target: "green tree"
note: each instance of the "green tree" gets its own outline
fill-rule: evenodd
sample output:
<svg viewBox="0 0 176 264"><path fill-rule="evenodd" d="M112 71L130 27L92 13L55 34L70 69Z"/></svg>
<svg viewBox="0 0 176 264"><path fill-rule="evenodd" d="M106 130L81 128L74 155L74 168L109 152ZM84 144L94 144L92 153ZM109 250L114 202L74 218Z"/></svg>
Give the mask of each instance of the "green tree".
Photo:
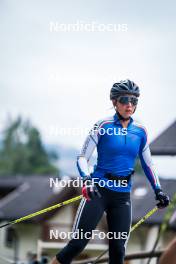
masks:
<svg viewBox="0 0 176 264"><path fill-rule="evenodd" d="M36 128L28 121L23 121L21 117L19 117L13 121L9 121L7 126L4 131L3 134L2 142L0 150L0 175L15 175L19 174L23 175L50 174L54 174L54 175L58 174L58 168L53 165L53 161L57 161L58 157L56 153L47 153L42 143L41 136L37 128Z"/></svg>

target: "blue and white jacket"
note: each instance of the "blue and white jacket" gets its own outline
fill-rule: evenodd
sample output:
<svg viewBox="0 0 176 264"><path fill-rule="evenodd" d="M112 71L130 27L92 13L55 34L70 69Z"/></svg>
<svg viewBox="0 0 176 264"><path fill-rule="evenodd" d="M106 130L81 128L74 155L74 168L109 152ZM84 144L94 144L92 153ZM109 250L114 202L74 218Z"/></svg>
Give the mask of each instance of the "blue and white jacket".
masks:
<svg viewBox="0 0 176 264"><path fill-rule="evenodd" d="M85 141L80 154L77 160L77 166L81 177L83 178L90 175L89 168L89 161L95 148L97 148L97 154L98 154L96 167L94 171L91 175L92 178L96 178L96 182L102 180L106 183L108 179L104 177L105 173L111 173L114 175L121 176L121 177L129 175L133 171L135 163L136 157L139 156L141 163L143 169L150 183L154 190L161 188L158 177L155 172L152 160L148 142L146 129L141 125L137 123L131 118L127 128L123 128L116 113L114 116L106 118L97 122L94 127L90 132ZM127 186L116 186L110 187L105 184L105 187L118 192L130 192L132 183L130 179Z"/></svg>

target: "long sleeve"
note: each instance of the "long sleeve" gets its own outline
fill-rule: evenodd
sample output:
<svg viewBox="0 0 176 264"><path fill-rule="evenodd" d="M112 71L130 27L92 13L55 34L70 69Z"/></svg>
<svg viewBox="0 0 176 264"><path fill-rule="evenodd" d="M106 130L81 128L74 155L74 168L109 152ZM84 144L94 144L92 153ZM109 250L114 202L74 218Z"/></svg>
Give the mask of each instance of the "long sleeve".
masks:
<svg viewBox="0 0 176 264"><path fill-rule="evenodd" d="M158 176L155 171L155 170L152 158L151 153L147 139L147 133L145 129L144 131L140 148L139 156L141 163L143 169L145 174L149 181L154 191L157 189L161 189L161 187Z"/></svg>
<svg viewBox="0 0 176 264"><path fill-rule="evenodd" d="M80 153L77 158L77 167L81 177L83 178L89 175L90 175L90 173L88 163L92 155L92 154L98 143L99 137L98 133L98 129L99 125L96 123L87 136Z"/></svg>

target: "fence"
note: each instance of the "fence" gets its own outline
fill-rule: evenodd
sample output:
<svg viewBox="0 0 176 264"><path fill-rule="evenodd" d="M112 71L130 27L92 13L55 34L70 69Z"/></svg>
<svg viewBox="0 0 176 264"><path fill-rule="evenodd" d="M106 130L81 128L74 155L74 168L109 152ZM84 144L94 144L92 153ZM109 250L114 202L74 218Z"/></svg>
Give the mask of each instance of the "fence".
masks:
<svg viewBox="0 0 176 264"><path fill-rule="evenodd" d="M153 251L148 252L138 253L130 254L125 257L126 262L127 261L139 259L152 258L157 258L157 263L164 250L160 251L158 251L152 252ZM73 264L90 264L95 262L96 258L92 258L87 260L81 261L74 261ZM100 259L95 263L109 263L108 262L108 257Z"/></svg>

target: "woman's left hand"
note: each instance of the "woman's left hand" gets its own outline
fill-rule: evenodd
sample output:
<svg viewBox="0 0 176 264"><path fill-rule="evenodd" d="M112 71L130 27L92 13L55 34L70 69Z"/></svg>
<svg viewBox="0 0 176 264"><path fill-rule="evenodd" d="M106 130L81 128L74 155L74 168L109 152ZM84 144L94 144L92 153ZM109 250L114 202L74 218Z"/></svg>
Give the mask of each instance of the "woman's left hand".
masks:
<svg viewBox="0 0 176 264"><path fill-rule="evenodd" d="M160 202L157 204L158 208L162 209L168 206L170 202L169 196L164 193L163 192L161 189L155 191L156 196L156 200L157 200Z"/></svg>

